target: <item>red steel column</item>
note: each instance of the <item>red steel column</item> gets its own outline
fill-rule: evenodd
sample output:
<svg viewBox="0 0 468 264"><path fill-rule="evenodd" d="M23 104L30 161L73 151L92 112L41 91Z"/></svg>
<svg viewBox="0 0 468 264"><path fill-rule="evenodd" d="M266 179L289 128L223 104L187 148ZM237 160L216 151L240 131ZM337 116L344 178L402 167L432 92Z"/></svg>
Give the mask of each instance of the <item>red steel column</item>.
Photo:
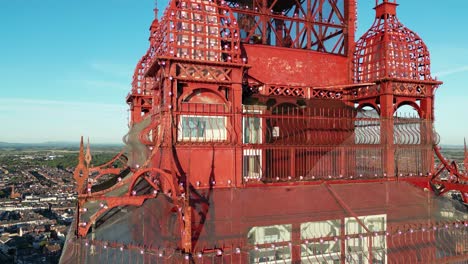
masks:
<svg viewBox="0 0 468 264"><path fill-rule="evenodd" d="M428 173L432 172L435 163L435 159L433 153L433 149L432 147L434 143L433 130L433 97L427 97L422 99L420 105L421 114L420 118L424 121L421 125L421 145L424 147L422 151L423 159L423 169L422 173Z"/></svg>
<svg viewBox="0 0 468 264"><path fill-rule="evenodd" d="M394 111L393 96L392 92L387 90L391 89L391 83L381 83L381 87L384 92L380 97L380 104L381 112L380 116L381 122L381 133L380 137L383 154L382 161L383 159L383 168L388 177L395 177L395 158L394 133L394 124L393 115Z"/></svg>
<svg viewBox="0 0 468 264"><path fill-rule="evenodd" d="M348 25L345 29L345 53L348 57L349 63L349 82L352 83L353 75L353 52L355 48L355 35L357 19L356 9L357 7L356 0L347 0L345 3L345 16L347 19L346 24Z"/></svg>
<svg viewBox="0 0 468 264"><path fill-rule="evenodd" d="M298 264L296 263L301 263L301 242L302 244L301 235L301 231L300 224L295 222L292 226L291 243L292 243L291 250L291 263Z"/></svg>
<svg viewBox="0 0 468 264"><path fill-rule="evenodd" d="M239 188L243 183L243 150L242 146L243 140L242 121L242 76L243 68L237 68L232 70L232 79L233 83L231 87L232 89L232 100L231 98L233 119L231 135L235 135L234 156L234 185Z"/></svg>

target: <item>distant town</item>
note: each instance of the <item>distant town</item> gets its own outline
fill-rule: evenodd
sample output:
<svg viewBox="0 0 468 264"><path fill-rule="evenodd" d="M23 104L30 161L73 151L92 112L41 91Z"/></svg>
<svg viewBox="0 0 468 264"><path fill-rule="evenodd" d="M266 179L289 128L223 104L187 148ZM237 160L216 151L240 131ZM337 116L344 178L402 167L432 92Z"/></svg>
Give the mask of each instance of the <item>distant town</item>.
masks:
<svg viewBox="0 0 468 264"><path fill-rule="evenodd" d="M77 163L78 145L62 144L44 144L38 145L1 143L0 148L0 263L58 263L68 230L74 218L76 202L76 196L73 175L73 170ZM111 159L121 150L122 146L114 145L99 145L92 147L94 165L100 165ZM457 146L447 146L443 148L444 156L450 159L462 163L464 156L464 148Z"/></svg>
<svg viewBox="0 0 468 264"><path fill-rule="evenodd" d="M47 144L36 145L24 144L10 144L2 143L0 147L0 263L58 263L64 242L70 226L74 218L76 202L76 196L73 175L73 171L77 161L78 147L73 145ZM121 150L121 146L111 145L101 145L94 148L93 157L93 164L98 165L110 159Z"/></svg>

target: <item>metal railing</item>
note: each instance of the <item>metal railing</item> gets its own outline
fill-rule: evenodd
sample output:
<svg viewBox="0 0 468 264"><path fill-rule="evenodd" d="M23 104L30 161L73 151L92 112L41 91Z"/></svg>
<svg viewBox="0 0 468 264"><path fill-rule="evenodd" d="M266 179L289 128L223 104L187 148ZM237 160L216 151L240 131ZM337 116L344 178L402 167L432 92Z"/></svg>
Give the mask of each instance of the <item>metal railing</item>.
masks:
<svg viewBox="0 0 468 264"><path fill-rule="evenodd" d="M396 117L392 120L385 120L362 113L354 109L319 109L284 106L269 109L265 106L247 107L241 112L234 113L223 104L197 104L183 103L175 115L177 134L177 144L205 145L222 144L242 147L242 171L244 180L260 180L265 182L332 179L350 179L386 177L385 164L389 146L394 157L396 174L411 175L429 174L431 168L433 139L431 121L410 117L406 118ZM385 126L393 125L393 129L388 130L382 125L385 121ZM390 136L393 140L382 140ZM394 133L386 136L385 133Z"/></svg>

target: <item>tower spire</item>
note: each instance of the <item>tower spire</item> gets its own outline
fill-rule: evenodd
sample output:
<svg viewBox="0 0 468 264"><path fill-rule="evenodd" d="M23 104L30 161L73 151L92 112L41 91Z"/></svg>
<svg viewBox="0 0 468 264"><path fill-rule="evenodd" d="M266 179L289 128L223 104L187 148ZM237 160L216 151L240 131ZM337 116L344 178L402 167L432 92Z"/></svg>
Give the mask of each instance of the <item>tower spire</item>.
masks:
<svg viewBox="0 0 468 264"><path fill-rule="evenodd" d="M92 158L90 150L90 145L89 136L88 139L86 150L85 159L87 167L89 168L91 160L92 160Z"/></svg>
<svg viewBox="0 0 468 264"><path fill-rule="evenodd" d="M158 7L157 0L155 0L154 3L155 6L153 10L154 10L154 16L155 16L153 21L150 27L150 35L149 40L151 45L153 45L154 39L159 22L158 19L158 14L159 10Z"/></svg>
<svg viewBox="0 0 468 264"><path fill-rule="evenodd" d="M81 136L80 146L79 155L79 164L84 164L85 159L84 150L84 145L83 136Z"/></svg>
<svg viewBox="0 0 468 264"><path fill-rule="evenodd" d="M74 178L77 184L76 187L78 194L82 193L85 187L85 183L87 182L89 174L87 173L89 172L88 168L85 164L85 160L86 160L84 147L83 136L81 138L80 144L80 148L78 156L78 164L75 169L74 174Z"/></svg>

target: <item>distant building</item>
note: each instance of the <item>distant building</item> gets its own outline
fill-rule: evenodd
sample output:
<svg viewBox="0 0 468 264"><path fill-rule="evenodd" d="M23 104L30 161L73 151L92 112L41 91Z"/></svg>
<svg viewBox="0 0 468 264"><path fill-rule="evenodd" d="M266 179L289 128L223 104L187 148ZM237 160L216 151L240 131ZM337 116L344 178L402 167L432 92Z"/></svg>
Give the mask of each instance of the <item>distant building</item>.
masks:
<svg viewBox="0 0 468 264"><path fill-rule="evenodd" d="M43 253L47 255L54 255L60 253L61 249L61 246L58 244L51 244L53 245L48 245L44 246Z"/></svg>

